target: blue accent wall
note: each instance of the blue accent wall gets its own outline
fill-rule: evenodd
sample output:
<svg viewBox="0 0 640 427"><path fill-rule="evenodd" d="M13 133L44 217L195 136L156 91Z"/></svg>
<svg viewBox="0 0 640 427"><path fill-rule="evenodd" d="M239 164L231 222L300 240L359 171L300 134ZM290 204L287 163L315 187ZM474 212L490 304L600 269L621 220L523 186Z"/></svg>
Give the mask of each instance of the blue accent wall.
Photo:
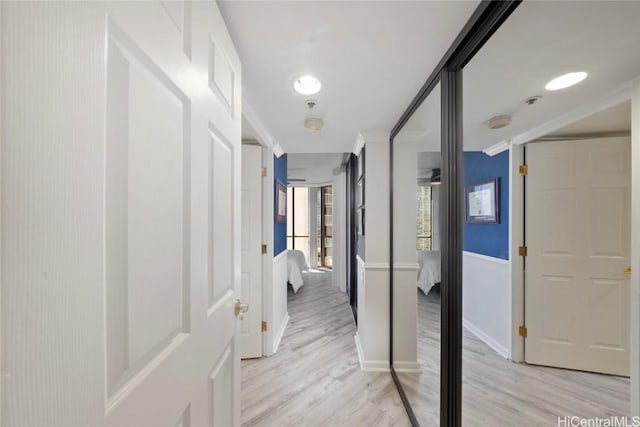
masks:
<svg viewBox="0 0 640 427"><path fill-rule="evenodd" d="M492 257L509 260L509 150L492 157L480 152L463 152L464 174L463 181L465 187L498 177L499 211L499 222L495 224L485 224L463 223L463 250Z"/></svg>
<svg viewBox="0 0 640 427"><path fill-rule="evenodd" d="M275 223L275 211L277 192L277 186L276 181L282 182L285 186L288 184L287 177L287 155L285 154L278 158L274 154L274 231L274 257L285 251L287 246L286 239L287 223ZM287 203L291 203L291 201L287 199Z"/></svg>

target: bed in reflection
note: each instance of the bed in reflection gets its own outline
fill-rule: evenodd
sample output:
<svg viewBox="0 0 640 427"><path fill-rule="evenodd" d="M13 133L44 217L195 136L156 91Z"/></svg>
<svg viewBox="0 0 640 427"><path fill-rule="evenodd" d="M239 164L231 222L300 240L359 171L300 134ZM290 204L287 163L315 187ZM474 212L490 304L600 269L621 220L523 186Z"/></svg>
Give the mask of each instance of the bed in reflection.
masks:
<svg viewBox="0 0 640 427"><path fill-rule="evenodd" d="M295 294L304 284L302 272L308 270L309 267L307 261L303 252L299 250L289 250L287 254L287 269L288 273L287 278L288 282L292 287Z"/></svg>
<svg viewBox="0 0 640 427"><path fill-rule="evenodd" d="M441 260L440 251L417 251L417 261L419 266L417 282L418 288L422 290L425 295L435 286L441 282Z"/></svg>

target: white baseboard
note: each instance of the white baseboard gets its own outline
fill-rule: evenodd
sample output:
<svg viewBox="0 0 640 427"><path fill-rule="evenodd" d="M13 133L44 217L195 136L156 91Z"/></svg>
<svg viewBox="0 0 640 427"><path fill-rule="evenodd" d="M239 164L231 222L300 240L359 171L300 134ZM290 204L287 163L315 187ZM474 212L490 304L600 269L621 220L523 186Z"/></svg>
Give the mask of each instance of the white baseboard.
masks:
<svg viewBox="0 0 640 427"><path fill-rule="evenodd" d="M420 364L416 361L395 361L393 364L395 372L412 373L421 373L422 371Z"/></svg>
<svg viewBox="0 0 640 427"><path fill-rule="evenodd" d="M510 359L510 353L509 349L508 349L497 342L489 336L469 322L465 319L463 319L463 326L479 338L500 355L506 359Z"/></svg>
<svg viewBox="0 0 640 427"><path fill-rule="evenodd" d="M277 332L274 338L273 347L273 353L276 353L277 351L283 336L287 325L289 320L289 316L288 312L287 312L280 327Z"/></svg>
<svg viewBox="0 0 640 427"><path fill-rule="evenodd" d="M368 361L364 360L364 356L358 334L356 333L354 337L355 342L359 361L360 367L362 371L375 372L389 372L390 370L388 361Z"/></svg>

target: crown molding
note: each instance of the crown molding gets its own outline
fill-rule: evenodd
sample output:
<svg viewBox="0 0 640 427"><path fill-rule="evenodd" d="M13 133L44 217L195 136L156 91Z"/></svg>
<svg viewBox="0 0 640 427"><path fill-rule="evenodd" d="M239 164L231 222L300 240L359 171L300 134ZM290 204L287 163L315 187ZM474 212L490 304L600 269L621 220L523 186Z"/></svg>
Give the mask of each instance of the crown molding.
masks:
<svg viewBox="0 0 640 427"><path fill-rule="evenodd" d="M483 150L483 154L484 153L489 156L494 156L502 152L509 150L511 146L511 144L510 140L505 140L491 146Z"/></svg>
<svg viewBox="0 0 640 427"><path fill-rule="evenodd" d="M243 95L242 100L242 114L245 119L251 126L256 134L255 136L258 142L264 147L274 147L275 152L275 142L271 135L255 112L248 103L245 97Z"/></svg>
<svg viewBox="0 0 640 427"><path fill-rule="evenodd" d="M389 132L381 131L360 131L357 136L352 150L352 154L359 155L362 149L366 143L389 143L390 134Z"/></svg>
<svg viewBox="0 0 640 427"><path fill-rule="evenodd" d="M275 143L275 144L273 147L273 151L274 155L278 158L282 156L285 153L279 143Z"/></svg>
<svg viewBox="0 0 640 427"><path fill-rule="evenodd" d="M620 103L631 99L632 89L640 82L640 77L638 77L618 87L604 96L591 102L585 104L571 111L545 123L511 138L510 142L514 145L518 145L533 141L549 134L568 125L614 106Z"/></svg>

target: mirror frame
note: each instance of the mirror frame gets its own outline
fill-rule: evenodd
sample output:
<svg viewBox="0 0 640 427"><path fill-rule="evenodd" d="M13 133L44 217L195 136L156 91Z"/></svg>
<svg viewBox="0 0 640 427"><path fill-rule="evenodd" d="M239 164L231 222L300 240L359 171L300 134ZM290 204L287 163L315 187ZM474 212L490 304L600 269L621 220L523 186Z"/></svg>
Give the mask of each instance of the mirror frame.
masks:
<svg viewBox="0 0 640 427"><path fill-rule="evenodd" d="M483 0L479 5L391 131L389 149L389 227L390 233L389 240L390 342L389 355L390 371L412 425L420 426L417 420L393 365L393 350L394 230L393 226L394 214L393 196L394 192L394 139L436 86L441 82L441 131L442 181L440 193L441 219L441 320L440 427L460 427L462 422L461 412L462 402L462 226L464 210L463 199L464 192L462 179L463 159L462 73L464 67L517 8L522 0L501 1L497 0Z"/></svg>

